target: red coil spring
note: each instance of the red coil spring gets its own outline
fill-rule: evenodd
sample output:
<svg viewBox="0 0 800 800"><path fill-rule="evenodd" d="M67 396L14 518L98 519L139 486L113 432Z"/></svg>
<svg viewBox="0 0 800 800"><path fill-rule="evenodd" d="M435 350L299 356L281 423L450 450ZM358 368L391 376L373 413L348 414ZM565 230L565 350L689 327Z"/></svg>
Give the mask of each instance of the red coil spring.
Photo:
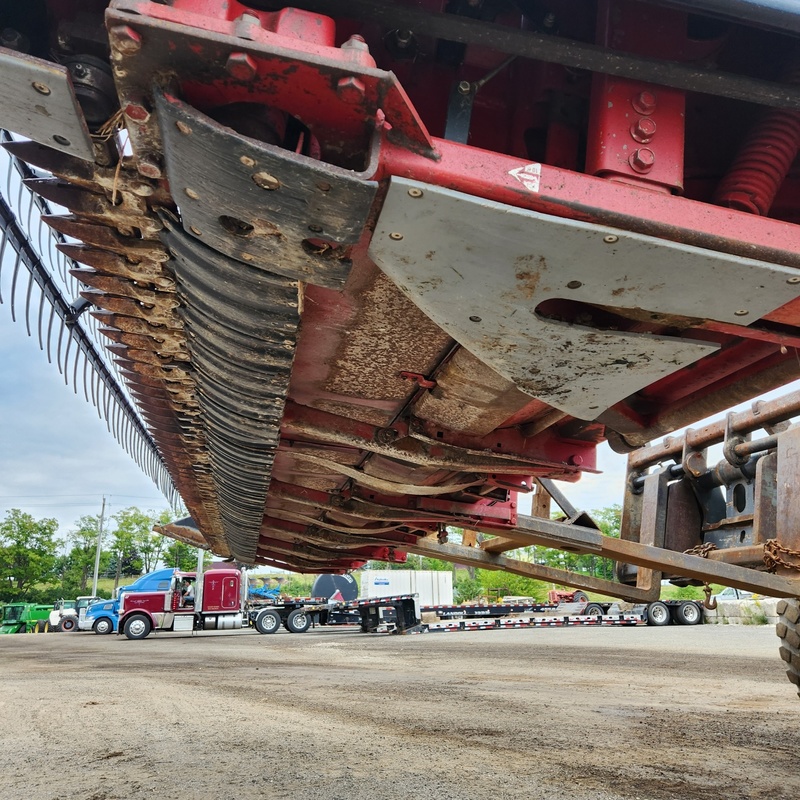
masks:
<svg viewBox="0 0 800 800"><path fill-rule="evenodd" d="M760 215L767 214L800 149L800 110L790 109L768 109L747 137L729 172L720 183L715 194L715 202L720 205ZM800 84L800 70L796 66L787 77L787 83Z"/></svg>

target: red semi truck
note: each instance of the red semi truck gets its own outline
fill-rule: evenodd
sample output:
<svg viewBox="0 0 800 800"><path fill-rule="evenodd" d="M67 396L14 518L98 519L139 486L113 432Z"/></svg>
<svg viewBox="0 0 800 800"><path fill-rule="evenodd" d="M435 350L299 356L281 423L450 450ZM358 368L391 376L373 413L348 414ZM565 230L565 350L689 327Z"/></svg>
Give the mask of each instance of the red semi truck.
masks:
<svg viewBox="0 0 800 800"><path fill-rule="evenodd" d="M240 628L248 623L244 612L245 600L242 591L242 575L237 569L214 569L204 573L198 580L196 572L183 572L176 570L166 591L131 592L121 595L119 631L130 639L143 639L154 630L185 631ZM193 600L187 599L186 589L190 584L194 590Z"/></svg>

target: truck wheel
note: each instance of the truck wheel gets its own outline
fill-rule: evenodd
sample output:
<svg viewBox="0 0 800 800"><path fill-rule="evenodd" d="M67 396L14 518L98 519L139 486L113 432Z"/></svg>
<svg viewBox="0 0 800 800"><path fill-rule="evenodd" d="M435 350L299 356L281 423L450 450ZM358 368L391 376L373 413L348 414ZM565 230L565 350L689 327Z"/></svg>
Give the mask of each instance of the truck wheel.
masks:
<svg viewBox="0 0 800 800"><path fill-rule="evenodd" d="M583 615L588 616L595 616L600 617L605 613L603 608L600 604L594 603L589 603L583 611Z"/></svg>
<svg viewBox="0 0 800 800"><path fill-rule="evenodd" d="M63 617L60 623L60 629L65 632L69 632L74 631L77 627L77 619L71 616Z"/></svg>
<svg viewBox="0 0 800 800"><path fill-rule="evenodd" d="M260 612L256 618L255 622L255 626L259 633L264 634L273 634L278 630L281 624L281 618L278 611L267 609Z"/></svg>
<svg viewBox="0 0 800 800"><path fill-rule="evenodd" d="M654 626L664 626L670 624L671 618L670 611L667 605L659 600L650 604L647 609L647 624Z"/></svg>
<svg viewBox="0 0 800 800"><path fill-rule="evenodd" d="M110 619L101 617L93 624L93 629L96 634L104 635L112 633L113 629L113 625Z"/></svg>
<svg viewBox="0 0 800 800"><path fill-rule="evenodd" d="M286 624L290 632L295 633L302 633L308 630L311 624L311 617L302 609L296 609L289 614Z"/></svg>
<svg viewBox="0 0 800 800"><path fill-rule="evenodd" d="M124 626L124 633L127 638L132 640L137 639L142 639L148 636L152 628L149 618L140 614L136 614L127 619Z"/></svg>
<svg viewBox="0 0 800 800"><path fill-rule="evenodd" d="M678 623L684 625L695 625L702 621L702 613L698 604L691 601L684 601L679 604L675 612L675 616Z"/></svg>
<svg viewBox="0 0 800 800"><path fill-rule="evenodd" d="M781 640L780 655L787 666L787 677L796 687L800 697L800 600L794 598L789 600L782 600L776 605L779 621L775 631Z"/></svg>

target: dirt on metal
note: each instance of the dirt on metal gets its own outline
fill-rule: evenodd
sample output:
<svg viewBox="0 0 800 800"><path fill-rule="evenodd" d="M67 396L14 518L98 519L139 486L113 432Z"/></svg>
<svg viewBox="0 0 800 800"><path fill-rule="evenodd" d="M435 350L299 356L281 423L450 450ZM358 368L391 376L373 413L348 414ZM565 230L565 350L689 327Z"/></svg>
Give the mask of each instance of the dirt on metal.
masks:
<svg viewBox="0 0 800 800"><path fill-rule="evenodd" d="M317 629L301 635L246 632L159 634L142 641L83 633L2 637L0 644L0 714L3 730L0 796L33 800L135 800L141 798L342 800L493 799L648 800L795 800L799 793L800 704L784 674L773 627L678 626L666 628L525 630L395 637L365 635L341 629Z"/></svg>

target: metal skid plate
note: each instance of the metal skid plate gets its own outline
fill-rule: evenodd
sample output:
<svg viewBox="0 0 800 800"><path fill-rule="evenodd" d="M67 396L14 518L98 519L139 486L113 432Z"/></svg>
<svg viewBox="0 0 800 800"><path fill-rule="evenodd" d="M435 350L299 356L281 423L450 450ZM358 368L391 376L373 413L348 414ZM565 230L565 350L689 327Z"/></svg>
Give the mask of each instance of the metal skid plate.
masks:
<svg viewBox="0 0 800 800"><path fill-rule="evenodd" d="M4 48L0 48L0 127L47 146L85 160L94 161L94 154L90 135L66 68L57 64Z"/></svg>
<svg viewBox="0 0 800 800"><path fill-rule="evenodd" d="M523 391L577 418L591 419L637 391L718 349L715 344L673 337L599 329L551 320L537 313L537 307L546 300L559 299L609 307L650 310L657 314L741 324L744 316L750 323L798 296L791 269L610 228L518 209L434 186L393 177L369 251L374 261L425 313L478 358L514 382Z"/></svg>
<svg viewBox="0 0 800 800"><path fill-rule="evenodd" d="M207 245L227 255L290 278L337 289L345 282L351 263L341 256L342 249L359 241L378 186L364 176L239 135L178 100L157 93L157 106L165 149L166 168L172 192L180 208L184 228Z"/></svg>

